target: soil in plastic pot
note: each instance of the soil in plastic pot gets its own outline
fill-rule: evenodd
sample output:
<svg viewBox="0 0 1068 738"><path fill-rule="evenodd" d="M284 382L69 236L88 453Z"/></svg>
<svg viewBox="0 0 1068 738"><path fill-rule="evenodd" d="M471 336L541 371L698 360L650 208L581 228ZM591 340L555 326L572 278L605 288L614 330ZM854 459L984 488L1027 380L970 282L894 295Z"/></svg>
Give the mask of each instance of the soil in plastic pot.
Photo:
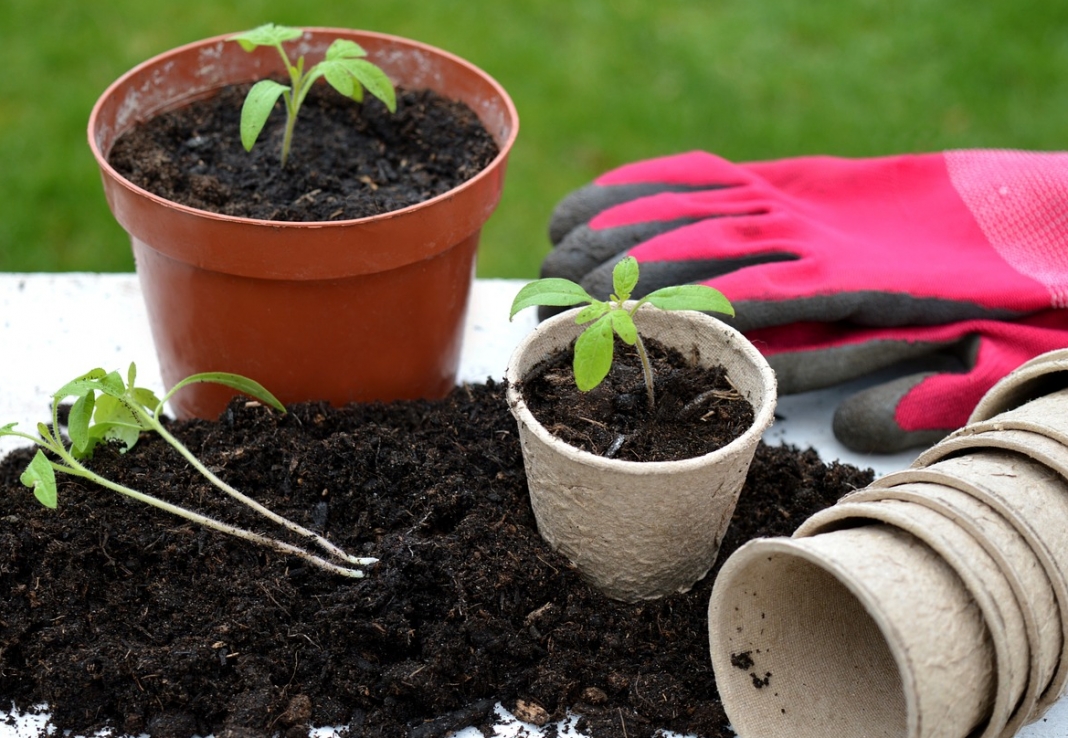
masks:
<svg viewBox="0 0 1068 738"><path fill-rule="evenodd" d="M300 110L286 167L279 165L285 115L280 101L251 151L246 153L240 141L240 110L250 84L225 87L218 94L158 116L125 132L115 143L108 162L129 181L172 202L226 215L278 221L331 221L369 217L413 205L449 191L476 175L498 155L498 147L472 110L462 102L448 100L430 90L398 90L397 112L391 114L379 100L367 94L362 104L343 97L322 81L312 87Z"/></svg>
<svg viewBox="0 0 1068 738"><path fill-rule="evenodd" d="M210 531L77 479L61 478L58 510L44 509L18 479L32 451L15 450L0 465L0 705L49 705L56 728L82 733L109 725L121 732L167 738L195 736L307 736L310 726L341 726L350 736L443 736L460 726L492 726L496 701L538 722L580 714L580 729L597 738L652 737L659 727L710 738L731 736L717 693L708 652L706 616L714 571L688 593L632 606L610 601L591 589L540 539L530 508L516 428L499 383L458 387L447 399L330 408L327 404L293 405L286 416L237 398L217 421L172 422L171 429L222 478L282 514L323 533L350 552L381 558L363 581L336 577L265 549ZM719 560L754 536L789 535L808 515L872 480L871 472L820 460L814 451L760 445ZM261 532L279 532L205 483L159 438L147 435L130 452L101 447L90 465L114 480Z"/></svg>

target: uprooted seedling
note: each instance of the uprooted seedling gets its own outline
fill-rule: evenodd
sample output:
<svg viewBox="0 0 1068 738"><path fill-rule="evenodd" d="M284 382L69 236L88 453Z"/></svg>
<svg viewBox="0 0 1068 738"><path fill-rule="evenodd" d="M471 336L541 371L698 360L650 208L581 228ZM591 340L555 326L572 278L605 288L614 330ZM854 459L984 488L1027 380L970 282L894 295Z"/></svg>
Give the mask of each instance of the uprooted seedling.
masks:
<svg viewBox="0 0 1068 738"><path fill-rule="evenodd" d="M200 382L213 382L233 388L283 413L286 409L268 390L252 380L238 375L219 372L195 374L179 382L160 400L151 390L136 386L136 367L131 363L125 383L120 374L97 368L70 381L52 395L52 426L39 422L36 436L15 430L16 422L0 427L0 436L10 436L32 441L39 449L20 478L44 506L55 509L58 504L57 472L83 478L106 488L204 526L272 549L284 554L297 556L311 564L336 574L358 578L365 575L359 567L372 566L378 559L351 556L325 538L273 512L229 485L212 472L166 429L161 420L162 409L170 397L185 386ZM127 450L136 444L142 432L154 432L170 445L215 487L339 561L340 565L292 544L222 522L106 479L92 471L82 463L100 442L117 441ZM70 447L66 445L59 431L59 410L61 403L71 397L75 398L67 419Z"/></svg>

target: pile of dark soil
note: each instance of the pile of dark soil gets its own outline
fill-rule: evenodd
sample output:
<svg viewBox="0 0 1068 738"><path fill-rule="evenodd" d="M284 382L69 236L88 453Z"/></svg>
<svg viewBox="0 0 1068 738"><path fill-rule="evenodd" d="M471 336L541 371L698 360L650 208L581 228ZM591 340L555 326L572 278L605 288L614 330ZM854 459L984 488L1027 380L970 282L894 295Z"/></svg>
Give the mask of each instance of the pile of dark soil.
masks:
<svg viewBox="0 0 1068 738"><path fill-rule="evenodd" d="M85 732L102 727L161 737L307 735L308 726L341 725L353 736L442 736L463 725L490 725L496 700L540 720L580 712L584 731L595 737L652 736L660 727L711 738L728 735L707 652L706 613L713 575L686 594L634 606L609 601L587 587L565 561L548 550L537 532L526 494L519 444L500 384L460 387L446 400L332 408L321 404L296 405L285 415L236 399L218 422L173 422L173 431L226 480L276 510L329 536L349 551L382 559L365 580L341 579L252 545L198 527L95 486L63 478L58 510L44 510L18 481L31 452L13 452L0 465L0 704L50 705L56 728ZM761 445L719 560L753 536L789 534L805 517L870 480L872 474L842 465L821 463L814 451ZM260 531L275 531L209 487L158 438L146 437L124 456L111 447L99 450L91 466L114 480Z"/></svg>
<svg viewBox="0 0 1068 738"><path fill-rule="evenodd" d="M227 87L214 96L161 115L126 132L115 142L108 162L129 181L172 202L227 215L279 221L329 221L367 217L407 207L449 191L483 170L498 155L498 148L475 114L462 102L448 100L429 90L398 90L397 112L391 114L379 100L367 94L363 103L356 104L320 81L313 86L299 112L289 158L284 170L279 162L286 117L279 101L251 152L245 152L240 140L240 110L249 85Z"/></svg>

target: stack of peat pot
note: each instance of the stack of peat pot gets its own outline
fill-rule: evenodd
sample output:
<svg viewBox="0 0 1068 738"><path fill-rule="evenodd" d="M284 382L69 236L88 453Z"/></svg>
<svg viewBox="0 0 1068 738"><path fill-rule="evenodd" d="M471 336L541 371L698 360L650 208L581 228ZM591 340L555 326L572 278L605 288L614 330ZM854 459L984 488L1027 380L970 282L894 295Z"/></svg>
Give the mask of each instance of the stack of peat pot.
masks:
<svg viewBox="0 0 1068 738"><path fill-rule="evenodd" d="M1022 725L1036 720L1064 693L1068 674L1068 349L1039 356L998 383L978 405L967 425L921 455L911 468L885 476L805 521L792 537L757 539L743 546L725 562L715 584L709 608L709 636L716 681L728 716L740 738L854 738L858 736L898 736L912 738L991 738L1014 735Z"/></svg>

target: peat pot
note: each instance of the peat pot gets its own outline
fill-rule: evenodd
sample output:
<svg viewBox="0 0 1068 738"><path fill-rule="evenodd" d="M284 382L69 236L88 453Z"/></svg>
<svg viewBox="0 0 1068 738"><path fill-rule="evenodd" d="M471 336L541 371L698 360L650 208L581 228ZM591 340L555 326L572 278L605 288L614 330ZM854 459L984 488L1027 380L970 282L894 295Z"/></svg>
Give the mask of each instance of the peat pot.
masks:
<svg viewBox="0 0 1068 738"><path fill-rule="evenodd" d="M553 435L533 417L521 393L523 379L556 349L566 349L583 328L574 322L578 310L569 310L542 323L514 350L507 372L509 407L518 424L531 502L540 533L552 548L567 557L588 581L608 596L625 602L652 599L689 590L713 565L760 438L773 419L776 396L775 374L759 352L738 332L715 318L696 312L668 312L645 306L634 315L639 332L692 357L703 366L723 365L732 384L754 406L754 424L734 441L711 453L691 459L663 462L639 462L605 458L573 447Z"/></svg>
<svg viewBox="0 0 1068 738"><path fill-rule="evenodd" d="M320 399L336 403L443 396L454 386L480 230L500 199L508 156L518 131L518 114L503 88L477 67L440 49L394 36L342 29L312 28L286 50L315 64L335 38L357 41L398 87L427 89L469 105L495 140L500 152L487 168L461 185L430 200L386 214L347 221L283 222L224 216L176 204L141 189L119 175L106 161L117 137L140 122L208 96L223 87L285 72L276 49L264 46L250 53L221 36L183 46L142 63L112 84L95 103L89 122L89 143L101 171L105 194L114 216L129 233L165 387L196 371L229 371L249 376L270 389L284 403ZM216 417L233 393L216 385L201 383L182 390L171 402L178 417Z"/></svg>
<svg viewBox="0 0 1068 738"><path fill-rule="evenodd" d="M991 714L996 690L996 655L982 612L958 574L937 552L898 526L875 523L806 537L754 539L738 549L720 568L709 604L709 638L716 683L729 721L741 738L856 738L860 736L911 738L962 738L979 734Z"/></svg>

